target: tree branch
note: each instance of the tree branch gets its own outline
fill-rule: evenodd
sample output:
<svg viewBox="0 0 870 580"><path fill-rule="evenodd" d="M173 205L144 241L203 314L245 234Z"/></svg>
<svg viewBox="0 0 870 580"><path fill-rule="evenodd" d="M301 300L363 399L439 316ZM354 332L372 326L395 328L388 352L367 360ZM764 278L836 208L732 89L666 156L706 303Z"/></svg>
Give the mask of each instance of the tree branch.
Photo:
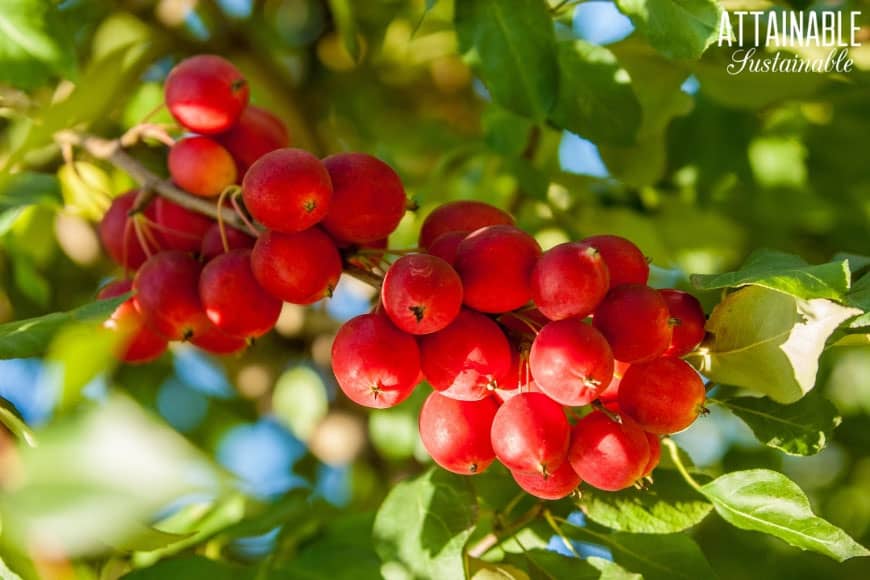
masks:
<svg viewBox="0 0 870 580"><path fill-rule="evenodd" d="M531 523L540 516L543 511L543 504L537 503L531 509L507 526L501 529L493 531L482 538L474 545L469 548L467 553L470 557L477 558L481 557L488 551L506 539L512 536Z"/></svg>

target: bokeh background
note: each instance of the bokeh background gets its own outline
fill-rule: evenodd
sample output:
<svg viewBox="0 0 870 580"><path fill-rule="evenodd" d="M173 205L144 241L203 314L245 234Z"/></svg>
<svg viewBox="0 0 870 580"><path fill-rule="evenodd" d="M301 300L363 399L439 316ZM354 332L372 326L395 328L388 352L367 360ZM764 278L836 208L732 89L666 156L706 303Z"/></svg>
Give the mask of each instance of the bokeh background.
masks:
<svg viewBox="0 0 870 580"><path fill-rule="evenodd" d="M127 176L107 165L82 157L73 172L49 145L50 128L79 124L108 137L130 129L162 102L162 80L179 58L209 51L232 59L250 80L252 101L274 110L289 126L293 143L321 155L353 149L375 154L395 167L421 210L407 214L390 247L413 248L422 217L437 204L454 199L479 199L511 210L544 247L605 231L630 237L652 258L658 285L687 287L687 274L733 270L753 248L772 247L821 263L840 251L870 255L870 44L852 52L858 69L848 77L768 75L727 78L717 48L698 64L666 73L678 89L666 95L670 114L640 149L604 151L579 135L538 125L495 106L458 51L451 2L312 0L66 0L59 2L65 31L75 49L67 79L36 80L27 92L3 88L0 157L7 171L13 162L58 176L40 183L41 202L22 208L4 204L10 185L0 199L0 322L71 308L92 300L96 289L114 270L100 249L93 225L111 197L134 185ZM96 420L76 421L57 409L64 371L88 353L87 337L57 339L48 358L0 360L0 397L33 428L46 432L46 456L35 471L41 492L16 500L12 512L56 529L78 530L83 555L94 550L86 539L100 534L98 518L126 514L160 505L166 518L218 505L232 515L235 501L274 500L297 488L329 508L366 515L380 503L392 482L422 470L429 462L417 436L416 417L425 391L392 410L366 412L339 396L328 364L331 339L340 323L371 308L374 290L345 276L332 299L309 308L286 305L277 328L242 357L218 359L182 345L155 363L99 374L84 390L105 411ZM807 490L816 511L866 545L870 544L870 348L861 345L831 349L824 355L817 387L838 406L844 420L824 452L808 458L787 457L757 443L742 422L719 408L676 438L698 465L716 472L762 466L781 470ZM840 565L759 534L737 531L713 515L692 532L721 578L869 578L870 563L859 559ZM631 47L634 26L610 1L568 2L557 10L557 34L615 47ZM264 525L215 548L241 561L257 560L291 541L297 531ZM133 149L139 159L164 175L165 150L147 142ZM199 476L215 491L187 494L171 505L164 500ZM97 454L117 462L88 477L72 476ZM45 132L13 114L22 107L44 120ZM120 389L147 410L145 415L108 394ZM164 447L129 440L153 432ZM863 4L829 0L818 5L853 9ZM132 454L140 465L125 475L123 456ZM152 452L168 473L143 466ZM167 423L185 439L164 438ZM348 37L358 44L358 59L348 52ZM144 562L160 553L144 550L137 556ZM85 578L89 565L68 565ZM72 93L73 106L54 106ZM171 122L164 110L153 121ZM719 297L701 296L709 308Z"/></svg>

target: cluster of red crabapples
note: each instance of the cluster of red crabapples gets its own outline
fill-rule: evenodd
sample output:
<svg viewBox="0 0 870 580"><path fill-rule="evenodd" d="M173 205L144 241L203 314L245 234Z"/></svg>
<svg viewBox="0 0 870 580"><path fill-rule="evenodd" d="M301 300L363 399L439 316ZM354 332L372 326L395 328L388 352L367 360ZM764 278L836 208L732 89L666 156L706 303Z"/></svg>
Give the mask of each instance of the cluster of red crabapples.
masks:
<svg viewBox="0 0 870 580"><path fill-rule="evenodd" d="M244 350L251 340L271 331L278 319L283 303L309 304L331 295L343 269L343 258L365 247L382 247L405 213L406 196L400 179L386 163L363 153L340 153L321 160L305 150L289 147L289 134L281 121L271 113L248 103L248 85L238 70L224 58L202 54L180 62L170 73L165 84L165 104L175 119L188 133L169 148L167 166L172 182L194 196L214 202L215 214L228 200L249 231L231 227L161 196L153 199L138 190L116 197L100 224L100 238L109 254L127 276L102 288L101 299L134 291L134 295L116 309L105 325L124 334L120 359L131 363L151 361L165 351L169 341L187 341L213 354L228 354Z"/></svg>
<svg viewBox="0 0 870 580"><path fill-rule="evenodd" d="M610 234L558 245L543 253L534 238L516 227L509 214L480 202L460 201L439 206L424 220L420 236L421 253L405 255L390 265L383 280L380 303L375 312L351 319L339 330L332 351L333 370L344 393L358 404L378 408L394 406L407 398L423 378L433 387L418 416L421 440L434 461L449 471L469 475L481 473L496 459L507 467L520 488L543 499L559 499L572 493L582 482L610 492L623 489L650 475L660 457L660 436L686 429L702 411L706 391L700 375L680 357L692 351L704 337L705 314L695 297L677 290L657 290L648 286L649 262L634 243Z"/></svg>

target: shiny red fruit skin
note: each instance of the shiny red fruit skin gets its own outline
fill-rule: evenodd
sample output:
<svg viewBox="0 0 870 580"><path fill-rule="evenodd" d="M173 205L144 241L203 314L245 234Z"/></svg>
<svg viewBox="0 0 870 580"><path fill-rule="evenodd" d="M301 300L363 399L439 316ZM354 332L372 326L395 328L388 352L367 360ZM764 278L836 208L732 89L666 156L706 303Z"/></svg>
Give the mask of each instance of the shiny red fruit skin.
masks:
<svg viewBox="0 0 870 580"><path fill-rule="evenodd" d="M243 176L250 166L265 154L275 150L288 147L290 143L290 138L285 125L277 116L262 108L249 104L242 113L237 123L227 131L215 137L229 152L235 160L239 177Z"/></svg>
<svg viewBox="0 0 870 580"><path fill-rule="evenodd" d="M424 403L419 414L419 429L422 443L433 460L443 468L454 473L465 475L482 474L494 460L495 456L489 435L494 417L498 409L498 404L490 397L477 401L460 401L446 397L437 392L432 392Z"/></svg>
<svg viewBox="0 0 870 580"><path fill-rule="evenodd" d="M315 156L305 150L287 148L273 151L263 156L252 165L246 173L242 182L242 194L245 205L255 219L270 229L286 233L296 233L307 229L322 221L329 211L333 193L330 177L323 163Z"/></svg>
<svg viewBox="0 0 870 580"><path fill-rule="evenodd" d="M256 281L251 266L251 250L233 250L213 259L204 267L200 276L199 287L200 298L209 320L219 329L229 335L244 338L263 336L273 328L281 312L282 301L270 294Z"/></svg>
<svg viewBox="0 0 870 580"><path fill-rule="evenodd" d="M432 244L440 237L448 233L462 233L466 234L486 226L497 225L514 225L515 221L511 215L501 209L479 201L459 200L442 204L428 215L422 225L419 240L420 247L431 249Z"/></svg>
<svg viewBox="0 0 870 580"><path fill-rule="evenodd" d="M399 404L409 396L416 385L420 372L420 353L416 342L413 337L396 329L386 317L378 314L365 314L352 319L341 327L334 341L332 351L332 368L338 383L345 395L357 404L373 408L387 408Z"/></svg>
<svg viewBox="0 0 870 580"><path fill-rule="evenodd" d="M187 252L195 252L199 250L204 235L215 222L210 218L179 205L163 197L159 197L154 201L155 223L155 229L162 248Z"/></svg>
<svg viewBox="0 0 870 580"><path fill-rule="evenodd" d="M630 365L620 361L615 361L614 368L613 377L609 385L600 392L598 397L601 402L606 404L617 400L619 387L621 380Z"/></svg>
<svg viewBox="0 0 870 580"><path fill-rule="evenodd" d="M688 293L672 289L664 289L659 291L667 304L671 318L672 330L672 336L670 344L664 354L665 356L680 357L692 352L705 337L705 330L706 318L701 304L695 297Z"/></svg>
<svg viewBox="0 0 870 580"><path fill-rule="evenodd" d="M166 338L152 330L146 325L142 316L136 309L134 303L134 298L131 297L120 304L104 323L104 327L123 333L122 348L119 357L122 361L133 364L149 362L161 356L167 350L168 342ZM132 280L121 280L110 283L101 290L98 295L99 300L119 296L128 292L132 289Z"/></svg>
<svg viewBox="0 0 870 580"><path fill-rule="evenodd" d="M375 157L362 153L341 153L326 158L323 162L327 169L333 185L333 198L330 210L323 222L323 227L332 235L340 239L355 243L369 243L387 237L395 230L405 213L406 195L400 178L390 166Z"/></svg>
<svg viewBox="0 0 870 580"><path fill-rule="evenodd" d="M437 257L425 254L414 254L401 257L390 266L384 278L381 295L385 311L392 321L400 330L417 335L429 334L443 329L455 319L461 309L463 292L462 284L457 273L448 263Z"/></svg>
<svg viewBox="0 0 870 580"><path fill-rule="evenodd" d="M454 265L463 283L465 304L478 311L492 313L503 313L519 308L531 299L530 279L532 270L541 252L540 247L532 236L512 226L497 225L484 227L471 233L459 244Z"/></svg>
<svg viewBox="0 0 870 580"><path fill-rule="evenodd" d="M577 317L582 318L592 313L607 293L609 286L609 274L601 254L591 245L574 242L560 244L543 253L536 263L531 276L532 299L539 310L551 320L560 320Z"/></svg>
<svg viewBox="0 0 870 580"><path fill-rule="evenodd" d="M530 363L532 374L543 392L562 405L577 407L591 403L610 382L613 375L614 363L611 350L605 338L593 327L577 319L569 319L549 323L539 333L533 342L530 354Z"/></svg>
<svg viewBox="0 0 870 580"><path fill-rule="evenodd" d="M645 362L661 356L667 349L670 343L672 332L668 307L663 297L654 289L638 284L623 284L612 289L593 314L593 325L603 334L610 344L615 359L627 363Z"/></svg>
<svg viewBox="0 0 870 580"><path fill-rule="evenodd" d="M153 330L172 340L188 340L204 331L211 326L206 316L199 298L198 286L200 271L200 264L188 254L178 251L165 251L154 255L141 266L134 279L133 286L136 292L135 301L136 308L142 315L147 325Z"/></svg>
<svg viewBox="0 0 870 580"><path fill-rule="evenodd" d="M253 250L251 261L254 274L258 282L270 293L281 300L297 304L309 304L324 298L331 296L341 274L342 268L341 258L332 240L318 228L313 228L292 235L270 230L260 235Z"/></svg>
<svg viewBox="0 0 870 580"><path fill-rule="evenodd" d="M560 467L545 476L539 473L511 472L514 480L521 489L534 496L546 500L559 500L572 494L581 483L581 478L574 470L568 461L564 461Z"/></svg>
<svg viewBox="0 0 870 580"><path fill-rule="evenodd" d="M600 411L595 411L580 419L573 428L569 460L576 473L589 485L607 491L616 491L629 487L642 477L649 460L649 445L646 433L630 421L619 424Z"/></svg>
<svg viewBox="0 0 870 580"><path fill-rule="evenodd" d="M248 341L244 338L228 335L213 325L209 324L205 330L196 335L191 339L191 343L205 351L217 355L226 355L238 353L246 349L248 345Z"/></svg>
<svg viewBox="0 0 870 580"><path fill-rule="evenodd" d="M174 67L166 79L165 88L165 102L172 116L183 126L191 131L209 135L227 131L238 121L248 101L249 89L246 81L239 71L228 61L216 55L198 55L184 60Z"/></svg>
<svg viewBox="0 0 870 580"><path fill-rule="evenodd" d="M511 362L510 346L504 334L495 322L482 314L468 310L462 310L450 325L438 332L423 336L419 340L423 373L432 387L446 396L462 400L478 400L487 396L498 384L509 370Z"/></svg>
<svg viewBox="0 0 870 580"><path fill-rule="evenodd" d="M619 407L622 413L634 420L644 430L654 434L662 435L675 433L685 429L695 420L702 411L706 393L700 375L687 363L679 358L663 357L646 363L632 364L624 376L620 384L618 397Z"/></svg>
<svg viewBox="0 0 870 580"><path fill-rule="evenodd" d="M553 474L566 459L570 436L570 426L560 405L542 393L526 392L512 397L501 405L494 419L491 432L491 441L497 457L508 469L522 473Z"/></svg>
<svg viewBox="0 0 870 580"><path fill-rule="evenodd" d="M168 156L168 168L173 182L181 188L199 197L216 197L226 188L236 183L237 172L234 160L228 151L217 142L207 137L195 136L179 140L171 147Z"/></svg>
<svg viewBox="0 0 870 580"><path fill-rule="evenodd" d="M154 229L146 222L148 218L153 219L153 205L146 208L144 216L131 217L127 214L132 210L139 191L133 190L115 198L99 224L99 233L103 246L113 261L126 270L136 270L147 258L149 252L153 253L159 250L159 240ZM138 219L142 233L142 239L148 244L147 253L135 231L134 219Z"/></svg>
<svg viewBox="0 0 870 580"><path fill-rule="evenodd" d="M200 249L200 256L203 262L207 262L220 255L225 253L218 223L213 223L206 232L203 237ZM228 250L247 249L251 249L255 246L256 239L243 231L233 227L224 225L225 232Z"/></svg>
<svg viewBox="0 0 870 580"><path fill-rule="evenodd" d="M454 265L459 244L466 238L468 232L449 232L438 237L435 241L431 243L428 249L428 253L434 256L440 257L451 265Z"/></svg>
<svg viewBox="0 0 870 580"><path fill-rule="evenodd" d="M649 446L649 459L642 475L642 477L649 477L658 465L661 457L661 442L658 436L650 433L646 433Z"/></svg>
<svg viewBox="0 0 870 580"><path fill-rule="evenodd" d="M532 375L528 359L528 346L517 345L513 341L509 341L511 348L511 363L508 371L499 383L499 390L506 391L518 389L527 390L535 382Z"/></svg>
<svg viewBox="0 0 870 580"><path fill-rule="evenodd" d="M610 288L623 284L646 284L649 277L649 264L647 259L639 248L630 241L619 236L609 235L599 235L586 238L582 242L593 246L600 252L610 274Z"/></svg>

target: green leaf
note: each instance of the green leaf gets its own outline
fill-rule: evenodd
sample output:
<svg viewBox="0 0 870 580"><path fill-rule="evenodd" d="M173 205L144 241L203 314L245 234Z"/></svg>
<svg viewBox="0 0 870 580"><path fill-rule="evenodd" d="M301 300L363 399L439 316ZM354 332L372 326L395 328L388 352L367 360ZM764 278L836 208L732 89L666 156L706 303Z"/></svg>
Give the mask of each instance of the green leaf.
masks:
<svg viewBox="0 0 870 580"><path fill-rule="evenodd" d="M0 400L0 423L4 426L15 436L23 441L27 446L34 447L38 444L35 435L25 422L16 415L13 411L6 407L5 401Z"/></svg>
<svg viewBox="0 0 870 580"><path fill-rule="evenodd" d="M687 534L634 534L619 532L608 534L596 532L587 527L580 528L567 524L561 529L572 539L599 544L609 548L616 562L629 571L641 574L645 580L681 580L714 579L716 575L696 543Z"/></svg>
<svg viewBox="0 0 870 580"><path fill-rule="evenodd" d="M845 297L846 303L862 310L866 311L870 311L870 273L863 276L854 283L850 291Z"/></svg>
<svg viewBox="0 0 870 580"><path fill-rule="evenodd" d="M763 532L779 538L800 549L816 551L839 561L860 556L870 556L870 551L857 543L841 529L814 515L808 499L799 487L785 476L774 471L762 469L754 469L726 474L701 487L701 491L712 501L718 513L727 521L738 528Z"/></svg>
<svg viewBox="0 0 870 580"><path fill-rule="evenodd" d="M67 28L63 26L55 3L42 0L5 0L0 7L0 83L5 83L24 88L30 88L40 85L57 74L73 74L75 67L74 56L75 52Z"/></svg>
<svg viewBox="0 0 870 580"><path fill-rule="evenodd" d="M52 313L39 317L11 322L0 325L0 359L20 358L38 356L45 352L56 332L66 324L72 322L82 322L103 320L109 316L120 303L129 298L129 293L121 296L105 300L96 301L70 311Z"/></svg>
<svg viewBox="0 0 870 580"><path fill-rule="evenodd" d="M564 556L556 552L539 548L528 550L522 553L522 560L520 557L512 558L513 562L525 560L525 567L533 580L544 579L570 578L576 580L597 580L602 576L598 568L583 560Z"/></svg>
<svg viewBox="0 0 870 580"><path fill-rule="evenodd" d="M666 534L685 530L701 522L712 510L712 505L688 485L678 473L668 470L655 471L654 482L649 488L641 490L631 488L617 492L604 492L591 488L584 489L579 505L588 518L597 523L612 529L633 533Z"/></svg>
<svg viewBox="0 0 870 580"><path fill-rule="evenodd" d="M615 0L618 8L625 13L658 51L670 58L679 59L698 59L717 37L721 8L715 0Z"/></svg>
<svg viewBox="0 0 870 580"><path fill-rule="evenodd" d="M633 573L626 570L614 562L601 557L590 557L586 559L590 564L601 572L599 580L643 580L643 576L639 574Z"/></svg>
<svg viewBox="0 0 870 580"><path fill-rule="evenodd" d="M706 327L711 336L702 345L698 365L702 373L714 382L743 387L765 394L779 403L787 404L797 401L814 387L818 368L818 361L827 340L840 324L861 312L823 299L805 300L758 286L748 286L730 294L712 311Z"/></svg>
<svg viewBox="0 0 870 580"><path fill-rule="evenodd" d="M186 557L167 559L147 568L134 571L122 577L126 580L164 580L168 578L176 578L188 580L246 580L255 578L255 570L209 559L202 556L186 556Z"/></svg>
<svg viewBox="0 0 870 580"><path fill-rule="evenodd" d="M69 409L81 400L84 387L101 373L110 372L118 362L116 354L122 335L91 322L71 324L61 329L52 341L45 359L58 381L60 395L59 410Z"/></svg>
<svg viewBox="0 0 870 580"><path fill-rule="evenodd" d="M558 98L549 118L558 126L600 143L627 145L633 143L641 122L641 106L632 88L629 73L621 66L612 52L605 48L580 40L558 44L558 56L560 73Z"/></svg>
<svg viewBox="0 0 870 580"><path fill-rule="evenodd" d="M731 411L745 422L762 443L791 455L812 455L821 451L826 445L834 430L841 422L841 418L833 404L815 392L811 393L797 402L789 405L781 405L766 398L740 397L713 400Z"/></svg>
<svg viewBox="0 0 870 580"><path fill-rule="evenodd" d="M850 286L850 275L848 261L844 260L811 266L798 256L772 250L763 249L753 252L740 269L734 272L712 275L691 275L691 281L695 287L702 290L742 286L752 284L775 290L804 299L823 298L842 301Z"/></svg>
<svg viewBox="0 0 870 580"><path fill-rule="evenodd" d="M178 542L190 536L192 533L176 534L167 532L148 526L131 526L128 536L123 538L117 543L114 538L107 538L107 542L113 549L123 552L130 552L142 550L155 550Z"/></svg>
<svg viewBox="0 0 870 580"><path fill-rule="evenodd" d="M527 147L530 132L535 124L526 117L518 115L495 104L489 104L482 113L481 121L486 144L496 152L509 157L519 157Z"/></svg>
<svg viewBox="0 0 870 580"><path fill-rule="evenodd" d="M56 206L61 204L60 190L58 180L54 175L26 171L15 174L0 174L0 212L36 204L44 203Z"/></svg>
<svg viewBox="0 0 870 580"><path fill-rule="evenodd" d="M373 534L376 550L384 564L396 564L404 568L412 575L433 578L464 578L463 549L474 527L476 500L464 478L437 468L433 468L413 480L401 482L392 489L378 511L374 525Z"/></svg>
<svg viewBox="0 0 870 580"><path fill-rule="evenodd" d="M538 0L477 0L473 2L458 2L455 6L455 24L461 51L467 53L475 49L479 62L479 73L495 101L511 111L542 121L556 101L559 76L553 27L545 2Z"/></svg>
<svg viewBox="0 0 870 580"><path fill-rule="evenodd" d="M357 27L352 2L349 0L329 0L330 10L336 23L337 28L345 48L354 62L359 62L361 54L361 49L358 37Z"/></svg>
<svg viewBox="0 0 870 580"><path fill-rule="evenodd" d="M0 558L0 579L5 580L22 580L21 576L12 571L6 564L2 558Z"/></svg>

